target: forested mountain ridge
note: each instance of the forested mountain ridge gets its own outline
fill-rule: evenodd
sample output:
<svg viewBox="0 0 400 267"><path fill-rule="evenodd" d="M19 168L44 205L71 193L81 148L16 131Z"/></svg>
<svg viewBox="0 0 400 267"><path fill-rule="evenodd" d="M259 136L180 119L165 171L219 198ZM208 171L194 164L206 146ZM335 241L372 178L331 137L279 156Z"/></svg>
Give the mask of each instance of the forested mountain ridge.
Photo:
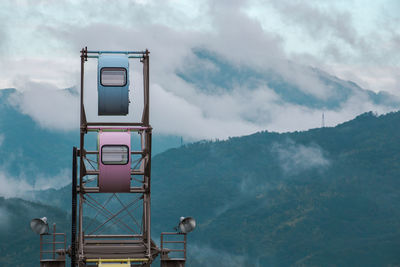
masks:
<svg viewBox="0 0 400 267"><path fill-rule="evenodd" d="M400 264L400 194L400 142L400 112L377 116L371 112L334 127L319 128L307 131L280 134L267 131L221 141L203 141L168 150L155 156L152 161L152 237L157 239L161 231L171 231L180 216L194 216L198 224L197 230L189 234L189 266L396 266ZM43 191L36 195L36 199L59 206L68 211L70 206L69 198L70 194L68 185L64 189ZM22 231L22 227L9 229L15 236ZM19 243L14 246L22 247L24 243ZM27 219L20 214L22 221Z"/></svg>
<svg viewBox="0 0 400 267"><path fill-rule="evenodd" d="M200 224L193 236L197 242L241 256L242 265L257 264L264 266L282 266L293 265L316 266L327 265L340 266L369 265L376 266L395 265L400 263L400 255L396 249L400 244L400 197L398 193L400 188L400 131L400 112L377 116L370 112L333 128L320 128L307 131L281 134L264 132L219 142L196 143L180 149L173 149L154 158L153 163L153 192L160 192L153 195L153 211L154 221L189 214L198 217ZM172 198L172 193L179 197Z"/></svg>

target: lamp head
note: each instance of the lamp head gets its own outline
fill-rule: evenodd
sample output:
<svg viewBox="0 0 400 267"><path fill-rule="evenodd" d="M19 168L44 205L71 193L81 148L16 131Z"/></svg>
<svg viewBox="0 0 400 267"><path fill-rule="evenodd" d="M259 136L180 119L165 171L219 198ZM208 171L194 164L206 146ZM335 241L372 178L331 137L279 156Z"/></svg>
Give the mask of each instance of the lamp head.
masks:
<svg viewBox="0 0 400 267"><path fill-rule="evenodd" d="M186 234L194 230L196 226L196 222L194 218L190 217L181 217L180 220L180 222L178 226L181 232Z"/></svg>
<svg viewBox="0 0 400 267"><path fill-rule="evenodd" d="M49 230L49 227L47 222L47 218L45 217L41 218L36 218L31 220L30 225L31 228L33 232L40 235L44 234L48 234Z"/></svg>

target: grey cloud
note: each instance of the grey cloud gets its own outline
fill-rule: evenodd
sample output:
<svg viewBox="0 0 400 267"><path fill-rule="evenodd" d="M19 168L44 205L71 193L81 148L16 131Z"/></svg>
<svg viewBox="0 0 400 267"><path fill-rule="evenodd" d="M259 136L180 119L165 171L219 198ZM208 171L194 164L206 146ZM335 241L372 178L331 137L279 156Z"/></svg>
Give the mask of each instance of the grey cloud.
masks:
<svg viewBox="0 0 400 267"><path fill-rule="evenodd" d="M6 50L7 41L7 37L6 33L3 28L0 28L0 56L3 56L5 54Z"/></svg>
<svg viewBox="0 0 400 267"><path fill-rule="evenodd" d="M357 44L357 32L353 25L351 13L335 10L335 8L331 6L323 10L314 5L309 2L299 1L272 1L275 8L279 11L281 15L284 15L284 20L299 25L305 26L304 28L312 38L319 39L325 35L334 35L352 46Z"/></svg>
<svg viewBox="0 0 400 267"><path fill-rule="evenodd" d="M62 77L69 77L63 83L78 84L79 70L79 50L86 45L91 49L121 50L150 48L151 54L151 88L152 92L151 113L153 126L163 133L181 135L195 139L210 138L225 138L229 136L246 134L265 129L279 131L302 130L320 126L320 118L322 111L284 102L266 86L261 86L252 91L245 87L235 88L230 92L223 92L218 97L200 92L177 76L175 70L187 67L187 61L194 58L192 48L201 47L223 56L229 63L242 68L252 67L262 72L273 69L288 81L296 85L307 94L323 99L329 97L330 90L310 71L297 62L293 63L283 48L285 41L279 33L269 32L262 28L259 22L245 14L243 10L249 2L235 1L207 1L195 16L210 27L199 30L195 19L188 19L189 14L181 14L182 10L172 9L173 3L162 1L137 2L128 4L123 1L118 1L110 7L106 2L87 2L96 6L85 13L79 3L69 6L67 1L58 1L48 7L47 13L55 12L50 18L52 23L35 22L42 34L50 38L50 44L64 60L53 58L43 62L25 60L11 66L12 71L5 70L7 76L24 73L25 77L18 77L15 87L21 87L23 92L13 98L14 103L22 112L31 116L44 127L70 130L78 126L78 98L58 89L63 87L58 84ZM341 105L341 109L326 112L330 125L349 119L362 112L372 109L381 112L388 110L383 107L373 105L363 97L359 101L352 99ZM328 29L350 44L354 42L350 37L352 29L341 28L352 20L328 14L328 19L322 27ZM86 86L87 90L88 110L95 111L96 96L95 59L86 65L88 77L92 79ZM325 14L306 5L294 20L305 20L306 26L313 27L307 19L313 11L320 13L317 18ZM133 101L140 97L140 77L133 88ZM282 12L292 12L296 4L282 7ZM140 76L140 65L133 65L136 78ZM132 106L136 115L140 109L134 101ZM182 21L190 26L179 27ZM128 12L116 12L123 7ZM71 19L65 19L65 15L71 15ZM201 67L212 68L212 65L205 66ZM24 65L30 65L25 70Z"/></svg>
<svg viewBox="0 0 400 267"><path fill-rule="evenodd" d="M369 32L364 32L356 27L355 15L352 9L357 7L357 3L349 3L347 10L338 7L337 2L309 1L272 1L271 3L275 8L280 16L283 23L291 27L304 33L304 40L311 40L317 43L316 48L317 52L322 56L323 65L329 65L329 61L340 62L354 62L371 63L376 64L378 61L386 65L390 59L389 54L396 54L395 49L386 50L384 43L390 39L391 34L388 29L393 25L397 25L394 20L386 21L386 25L378 26ZM385 49L388 53L381 53Z"/></svg>
<svg viewBox="0 0 400 267"><path fill-rule="evenodd" d="M228 59L232 62L237 64L248 65L259 68L266 69L275 68L280 66L286 60L286 56L283 50L283 40L278 33L266 32L258 21L249 17L244 13L236 5L230 6L230 1L224 1L212 9L211 14L214 24L215 33L211 34L202 42L204 46Z"/></svg>

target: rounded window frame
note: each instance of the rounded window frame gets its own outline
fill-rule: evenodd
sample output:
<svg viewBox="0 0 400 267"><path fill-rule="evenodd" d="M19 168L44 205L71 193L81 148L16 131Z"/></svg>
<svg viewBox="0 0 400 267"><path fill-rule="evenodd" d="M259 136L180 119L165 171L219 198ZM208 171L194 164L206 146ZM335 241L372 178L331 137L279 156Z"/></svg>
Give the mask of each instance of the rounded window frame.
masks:
<svg viewBox="0 0 400 267"><path fill-rule="evenodd" d="M124 144L105 144L101 146L101 155L100 160L103 165L118 165L123 166L129 164L130 160L130 150L128 145ZM103 150L104 146L111 146L126 147L127 149L127 162L122 164L118 163L104 163L103 160Z"/></svg>
<svg viewBox="0 0 400 267"><path fill-rule="evenodd" d="M127 69L123 67L102 67L100 70L100 85L104 87L124 87L126 86L128 81L127 80ZM122 70L124 71L125 83L122 85L104 85L102 79L102 74L104 70Z"/></svg>

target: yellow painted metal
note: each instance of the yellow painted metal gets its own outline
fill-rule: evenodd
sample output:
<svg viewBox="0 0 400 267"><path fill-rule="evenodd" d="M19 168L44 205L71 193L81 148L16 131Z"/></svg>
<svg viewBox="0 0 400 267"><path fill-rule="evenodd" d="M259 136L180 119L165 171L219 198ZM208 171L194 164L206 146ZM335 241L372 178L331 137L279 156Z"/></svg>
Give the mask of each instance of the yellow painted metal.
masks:
<svg viewBox="0 0 400 267"><path fill-rule="evenodd" d="M132 265L129 263L100 263L99 262L98 267L129 267Z"/></svg>
<svg viewBox="0 0 400 267"><path fill-rule="evenodd" d="M146 258L138 258L118 259L104 259L98 258L100 259L87 259L86 262L91 262L98 263L98 267L129 267L132 265L129 263L134 262L146 262L149 260Z"/></svg>

